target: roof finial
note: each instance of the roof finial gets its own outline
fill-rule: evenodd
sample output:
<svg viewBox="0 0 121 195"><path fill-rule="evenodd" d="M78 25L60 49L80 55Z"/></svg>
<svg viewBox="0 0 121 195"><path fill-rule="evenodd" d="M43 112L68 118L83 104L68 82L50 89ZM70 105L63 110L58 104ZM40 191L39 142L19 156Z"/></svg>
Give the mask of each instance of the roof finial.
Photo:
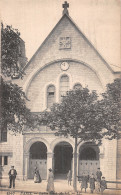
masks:
<svg viewBox="0 0 121 195"><path fill-rule="evenodd" d="M69 2L68 4L66 0L62 6L64 8L63 12L63 16L65 14L69 15L68 9L67 9L69 6Z"/></svg>

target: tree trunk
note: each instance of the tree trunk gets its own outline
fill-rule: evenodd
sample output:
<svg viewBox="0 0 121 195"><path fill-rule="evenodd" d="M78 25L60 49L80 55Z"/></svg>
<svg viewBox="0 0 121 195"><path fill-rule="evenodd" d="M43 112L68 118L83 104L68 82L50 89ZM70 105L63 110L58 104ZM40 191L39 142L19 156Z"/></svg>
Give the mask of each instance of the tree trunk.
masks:
<svg viewBox="0 0 121 195"><path fill-rule="evenodd" d="M77 191L77 137L75 137L75 144L74 157L74 173L73 178L74 176L73 181L73 187L74 191Z"/></svg>

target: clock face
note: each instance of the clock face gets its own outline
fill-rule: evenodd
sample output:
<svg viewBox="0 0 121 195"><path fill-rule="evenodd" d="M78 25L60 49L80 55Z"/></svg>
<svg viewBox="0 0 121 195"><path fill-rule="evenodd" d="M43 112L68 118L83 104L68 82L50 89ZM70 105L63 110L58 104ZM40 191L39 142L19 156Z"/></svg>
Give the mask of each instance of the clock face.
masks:
<svg viewBox="0 0 121 195"><path fill-rule="evenodd" d="M64 72L65 71L69 68L69 64L66 62L62 62L61 64L61 68Z"/></svg>

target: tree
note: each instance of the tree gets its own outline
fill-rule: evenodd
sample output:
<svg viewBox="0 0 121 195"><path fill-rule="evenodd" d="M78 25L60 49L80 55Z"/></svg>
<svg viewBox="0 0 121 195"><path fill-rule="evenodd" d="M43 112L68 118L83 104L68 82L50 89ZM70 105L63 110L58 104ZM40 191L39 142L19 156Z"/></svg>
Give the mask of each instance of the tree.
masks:
<svg viewBox="0 0 121 195"><path fill-rule="evenodd" d="M20 71L20 67L18 65L19 52L20 38L20 34L18 30L17 29L13 29L12 26L8 26L8 24L5 28L3 24L1 24L1 63L1 71L3 75L7 77L11 77L16 73L22 77L22 72Z"/></svg>
<svg viewBox="0 0 121 195"><path fill-rule="evenodd" d="M0 85L1 100L0 101L1 107L0 118L0 122L1 130L3 131L9 129L10 129L15 132L20 132L23 130L23 126L26 125L30 127L31 127L35 124L33 122L36 117L31 114L30 110L26 107L26 103L27 99L24 92L23 91L18 85L12 83L12 79L9 79L13 74L16 69L19 74L22 74L17 65L18 58L19 54L18 48L20 41L20 33L16 30L11 27L13 26L6 26L5 29L2 23L1 30L1 56L2 62L1 69L2 75Z"/></svg>
<svg viewBox="0 0 121 195"><path fill-rule="evenodd" d="M74 179L73 186L76 192L76 184L77 168L76 170L77 164L77 147L80 142L85 141L92 141L97 143L100 145L102 141L102 138L113 139L120 138L120 107L121 109L120 102L120 92L121 80L117 79L112 83L107 85L105 93L102 94L102 99L98 99L96 91L91 92L86 88L69 91L66 96L64 96L60 104L55 104L51 107L49 112L46 111L41 114L41 122L46 125L48 125L51 129L55 131L55 135L62 135L67 136L69 135L73 137L75 141L74 162Z"/></svg>
<svg viewBox="0 0 121 195"><path fill-rule="evenodd" d="M90 92L87 88L82 88L80 91L80 89L69 91L66 96L64 96L61 103L59 104L55 104L51 107L50 112L45 111L42 115L42 119L43 123L44 124L48 125L51 129L52 130L56 131L55 135L62 135L67 136L69 135L73 137L75 142L74 159L74 179L73 186L75 191L77 190L77 186L76 182L77 178L77 147L80 142L85 141L92 141L96 142L100 145L103 136L102 131L103 126L101 118L103 114L100 114L100 105L97 99L98 97L96 91L94 91Z"/></svg>
<svg viewBox="0 0 121 195"><path fill-rule="evenodd" d="M120 125L121 127L120 118L121 104L120 99L121 79L119 78L117 79L115 79L113 83L111 83L107 84L105 93L102 94L102 100L100 102L100 109L102 114L102 118L105 130L104 133L105 138L112 140L113 139L120 138L120 130L121 132Z"/></svg>
<svg viewBox="0 0 121 195"><path fill-rule="evenodd" d="M11 130L15 132L20 132L23 130L23 126L26 125L30 127L34 126L33 125L32 115L30 111L26 106L26 102L27 98L26 98L25 94L19 86L10 82L4 81L2 78L1 80L1 116L0 123L1 121L1 126L3 130L7 128L9 130Z"/></svg>

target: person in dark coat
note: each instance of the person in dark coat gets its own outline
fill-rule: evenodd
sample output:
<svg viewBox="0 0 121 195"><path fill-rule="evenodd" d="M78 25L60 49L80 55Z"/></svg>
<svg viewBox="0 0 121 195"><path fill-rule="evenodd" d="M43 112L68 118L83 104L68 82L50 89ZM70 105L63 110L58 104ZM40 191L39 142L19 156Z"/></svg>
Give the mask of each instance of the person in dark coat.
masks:
<svg viewBox="0 0 121 195"><path fill-rule="evenodd" d="M14 168L14 166L11 166L11 168L8 174L9 176L9 184L10 182L9 188L13 187L12 186L12 184L14 189L15 187L15 181L17 173L17 172Z"/></svg>
<svg viewBox="0 0 121 195"><path fill-rule="evenodd" d="M83 174L81 184L81 193L83 188L85 189L85 194L86 192L86 188L88 187L87 182L88 182L88 178L85 174L84 172Z"/></svg>
<svg viewBox="0 0 121 195"><path fill-rule="evenodd" d="M100 170L100 169L99 167L96 173L97 181L100 182L101 181L102 173Z"/></svg>
<svg viewBox="0 0 121 195"><path fill-rule="evenodd" d="M103 195L104 190L107 188L107 184L105 178L106 177L102 177L102 179L100 183L101 193Z"/></svg>
<svg viewBox="0 0 121 195"><path fill-rule="evenodd" d="M42 180L41 179L39 171L37 168L38 167L35 167L34 174L34 183L41 183Z"/></svg>
<svg viewBox="0 0 121 195"><path fill-rule="evenodd" d="M95 188L95 181L94 174L92 174L89 180L90 185L90 189L91 193L93 193Z"/></svg>

